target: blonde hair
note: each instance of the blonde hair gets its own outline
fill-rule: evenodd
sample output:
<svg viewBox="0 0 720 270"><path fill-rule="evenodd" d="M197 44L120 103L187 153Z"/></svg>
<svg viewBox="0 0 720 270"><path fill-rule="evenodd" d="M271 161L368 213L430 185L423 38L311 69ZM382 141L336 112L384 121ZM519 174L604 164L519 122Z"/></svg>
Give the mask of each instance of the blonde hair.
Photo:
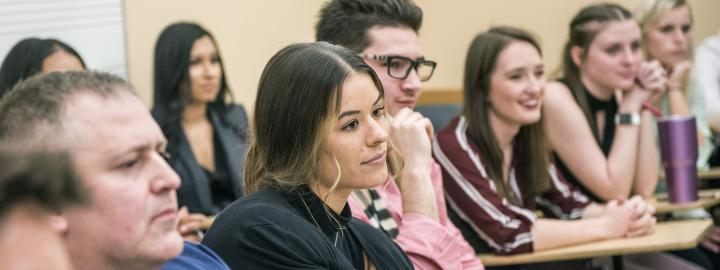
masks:
<svg viewBox="0 0 720 270"><path fill-rule="evenodd" d="M672 9L684 6L689 6L685 0L645 0L641 6L636 13L637 15L637 21L641 28L644 34L649 27L658 23L662 17L668 13Z"/></svg>
<svg viewBox="0 0 720 270"><path fill-rule="evenodd" d="M645 40L647 34L651 27L655 26L667 13L676 8L683 7L690 7L686 0L645 0L643 4L636 13L638 18L637 21L641 29L643 36L643 40ZM647 60L652 60L654 58L648 49L648 42L644 41L643 44L644 54ZM693 53L693 46L691 41L688 47L688 53L689 59L692 59ZM691 12L690 14L691 24L693 20Z"/></svg>

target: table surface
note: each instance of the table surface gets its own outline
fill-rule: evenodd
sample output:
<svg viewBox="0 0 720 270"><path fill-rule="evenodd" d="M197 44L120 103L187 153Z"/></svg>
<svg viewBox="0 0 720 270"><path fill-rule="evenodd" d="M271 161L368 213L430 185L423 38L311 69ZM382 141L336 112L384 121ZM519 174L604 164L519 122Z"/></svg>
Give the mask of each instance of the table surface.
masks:
<svg viewBox="0 0 720 270"><path fill-rule="evenodd" d="M720 169L719 167L715 167L705 171L698 171L698 179L705 180L711 180L716 179L720 180Z"/></svg>
<svg viewBox="0 0 720 270"><path fill-rule="evenodd" d="M632 238L624 238L593 242L530 253L506 256L502 256L486 254L479 254L478 257L485 266L493 266L547 262L587 258L662 251L685 249L696 246L702 239L704 235L712 226L712 221L708 219L701 220L683 220L658 223L653 234Z"/></svg>
<svg viewBox="0 0 720 270"><path fill-rule="evenodd" d="M694 202L686 203L670 203L667 198L667 193L661 193L655 195L655 201L651 201L651 203L654 203L656 208L656 214L663 214L668 213L679 210L686 210L702 208L707 208L715 205L720 204L720 189L709 189L705 190L699 190L698 195L698 200Z"/></svg>

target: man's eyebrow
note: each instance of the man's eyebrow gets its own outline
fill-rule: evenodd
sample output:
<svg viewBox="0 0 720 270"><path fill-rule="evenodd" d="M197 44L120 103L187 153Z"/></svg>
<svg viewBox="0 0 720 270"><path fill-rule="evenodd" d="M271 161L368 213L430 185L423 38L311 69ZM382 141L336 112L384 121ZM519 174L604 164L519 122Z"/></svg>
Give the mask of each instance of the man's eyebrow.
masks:
<svg viewBox="0 0 720 270"><path fill-rule="evenodd" d="M126 150L119 152L109 154L115 159L122 157L126 155L138 152L141 152L149 150L155 150L153 146L154 144L151 142L149 142L145 141L147 142L138 143L135 145L131 147Z"/></svg>

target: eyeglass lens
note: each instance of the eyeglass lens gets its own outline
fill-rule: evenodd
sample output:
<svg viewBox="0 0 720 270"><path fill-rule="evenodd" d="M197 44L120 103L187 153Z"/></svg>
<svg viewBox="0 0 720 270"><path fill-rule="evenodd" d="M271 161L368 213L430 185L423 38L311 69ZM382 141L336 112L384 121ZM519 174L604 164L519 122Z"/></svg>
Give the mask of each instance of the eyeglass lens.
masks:
<svg viewBox="0 0 720 270"><path fill-rule="evenodd" d="M425 81L429 80L433 72L434 66L432 63L420 60L419 62L413 62L412 60L405 58L391 58L388 67L388 71L390 76L397 79L405 79L409 74L414 63L416 66L416 71L418 76L421 81Z"/></svg>

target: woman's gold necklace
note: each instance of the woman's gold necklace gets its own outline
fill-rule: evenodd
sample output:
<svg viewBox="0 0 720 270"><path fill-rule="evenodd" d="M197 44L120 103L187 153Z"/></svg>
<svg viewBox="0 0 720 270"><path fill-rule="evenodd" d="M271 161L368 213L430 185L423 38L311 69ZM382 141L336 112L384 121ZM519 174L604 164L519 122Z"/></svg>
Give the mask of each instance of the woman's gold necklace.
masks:
<svg viewBox="0 0 720 270"><path fill-rule="evenodd" d="M322 233L322 230L314 216L309 208L302 195L299 195L302 202L307 211L314 223L314 224L318 230ZM338 227L338 231L336 231L335 238L332 245L337 246L338 236L341 231L347 227L345 227L340 225L338 221L334 218L331 218L337 223Z"/></svg>

